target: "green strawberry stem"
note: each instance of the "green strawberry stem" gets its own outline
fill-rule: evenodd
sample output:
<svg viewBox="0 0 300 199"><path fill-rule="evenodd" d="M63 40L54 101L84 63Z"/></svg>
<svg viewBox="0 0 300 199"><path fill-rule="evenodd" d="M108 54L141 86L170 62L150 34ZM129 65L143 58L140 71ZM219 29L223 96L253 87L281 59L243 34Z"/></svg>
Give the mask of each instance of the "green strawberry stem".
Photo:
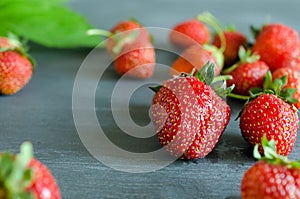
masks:
<svg viewBox="0 0 300 199"><path fill-rule="evenodd" d="M216 32L220 38L221 44L220 48L219 48L222 53L225 51L226 45L226 41L221 24L218 21L211 13L207 12L204 12L196 16L196 20L197 18L198 20L208 24L213 27Z"/></svg>
<svg viewBox="0 0 300 199"><path fill-rule="evenodd" d="M229 67L222 71L223 74L228 74L235 70L235 69L239 67L240 64L245 63L254 63L254 62L259 60L260 58L260 56L255 54L252 54L251 50L249 49L246 50L243 46L240 46L238 54L239 58L239 61L233 65Z"/></svg>
<svg viewBox="0 0 300 199"><path fill-rule="evenodd" d="M261 145L263 149L264 155L263 157L259 152L259 145L255 145L253 153L253 156L257 159L261 161L265 161L270 164L273 164L285 166L291 169L298 168L296 169L300 169L300 162L298 161L293 161L289 160L286 156L284 156L277 154L276 149L276 145L274 140L272 138L269 142L266 136L265 134L261 139Z"/></svg>
<svg viewBox="0 0 300 199"><path fill-rule="evenodd" d="M32 144L28 142L24 142L20 148L20 153L16 155L6 152L0 155L0 198L6 198L10 199L19 198L25 198L23 199L33 198L33 196L30 192L25 189L31 184L32 178L32 170L27 167L29 163L33 156Z"/></svg>
<svg viewBox="0 0 300 199"><path fill-rule="evenodd" d="M97 35L105 37L111 37L113 34L109 31L101 29L90 29L86 31L86 34L89 35Z"/></svg>
<svg viewBox="0 0 300 199"><path fill-rule="evenodd" d="M237 94L231 92L230 94L229 92L227 96L234 99L244 100L246 100L244 101L249 100L250 96L245 95L241 95Z"/></svg>

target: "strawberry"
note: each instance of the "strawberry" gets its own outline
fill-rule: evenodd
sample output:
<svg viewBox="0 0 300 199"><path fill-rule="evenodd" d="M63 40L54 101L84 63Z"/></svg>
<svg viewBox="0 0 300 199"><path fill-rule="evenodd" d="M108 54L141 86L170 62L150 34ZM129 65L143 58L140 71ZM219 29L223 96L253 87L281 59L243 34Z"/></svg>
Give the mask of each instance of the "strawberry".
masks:
<svg viewBox="0 0 300 199"><path fill-rule="evenodd" d="M210 32L208 28L205 24L200 21L196 19L190 19L181 22L175 25L170 33L169 38L171 43L175 46L183 49L195 44L200 44L200 45L208 43L210 39Z"/></svg>
<svg viewBox="0 0 300 199"><path fill-rule="evenodd" d="M150 42L142 41L138 41L131 44L125 44L122 49L119 55L115 60L114 63L116 71L121 75L127 73L128 76L138 78L149 78L153 73L155 65L155 52L153 47L151 43Z"/></svg>
<svg viewBox="0 0 300 199"><path fill-rule="evenodd" d="M33 68L33 63L30 57L26 53L20 42L14 37L11 35L8 37L0 37L0 94L7 95L11 95L16 93L24 87L28 83L32 76Z"/></svg>
<svg viewBox="0 0 300 199"><path fill-rule="evenodd" d="M228 68L223 71L224 74L232 75L232 79L228 80L227 82L229 86L233 85L234 84L235 86L233 92L237 94L244 95L249 95L249 92L251 88L256 87L262 87L265 75L269 69L269 67L263 61L259 60L259 56L255 55L251 55L251 51L249 50L246 51L242 46L239 51L239 55L240 61L231 67Z"/></svg>
<svg viewBox="0 0 300 199"><path fill-rule="evenodd" d="M271 24L265 25L262 29L257 35L255 42L252 49L253 53L260 55L262 61L263 61L269 66L271 71L274 71L279 68L293 66L297 61L299 64L300 54L300 50L299 37L297 31L292 28L280 23Z"/></svg>
<svg viewBox="0 0 300 199"><path fill-rule="evenodd" d="M137 78L149 78L153 74L155 63L155 53L154 48L151 42L151 37L147 30L139 23L135 20L126 20L118 23L109 31L98 29L91 29L86 32L90 35L100 35L108 37L106 41L106 49L114 59L114 63L117 74L124 75L126 72L130 77Z"/></svg>
<svg viewBox="0 0 300 199"><path fill-rule="evenodd" d="M151 41L151 36L141 23L137 22L135 19L133 19L118 22L116 25L112 27L110 31L108 31L100 29L92 29L88 30L87 34L92 35L99 35L104 36L108 38L106 41L106 48L109 53L114 56L117 56L120 52L123 46L126 44L132 43L136 41L144 41L148 42Z"/></svg>
<svg viewBox="0 0 300 199"><path fill-rule="evenodd" d="M241 193L242 199L252 199L256 198L265 199L300 199L300 161L293 161L289 160L285 157L277 154L274 139L269 142L264 135L262 138L262 144L264 151L264 158L260 155L257 149L259 147L255 147L254 151L254 155L259 161L249 168L244 174L241 184Z"/></svg>
<svg viewBox="0 0 300 199"><path fill-rule="evenodd" d="M223 57L222 53L218 51L218 49L212 46L208 47L207 45L203 46L197 45L193 45L184 50L180 56L174 62L171 67L170 74L173 75L177 75L181 73L182 72L186 73L190 73L194 68L198 70L208 62L212 63L216 66L215 69L215 75L221 74L220 73L220 72L223 66Z"/></svg>
<svg viewBox="0 0 300 199"><path fill-rule="evenodd" d="M296 101L291 97L295 90L291 88L283 89L282 88L286 83L287 79L285 77L272 81L272 76L270 71L268 71L264 83L263 89L251 89L251 100L245 104L240 116L240 129L245 140L252 146L259 144L263 135L266 135L268 139L274 139L276 143L277 153L286 156L292 151L296 138L297 132L299 125L297 110L293 105L288 103L293 103ZM262 148L260 144L260 149L262 152Z"/></svg>
<svg viewBox="0 0 300 199"><path fill-rule="evenodd" d="M182 75L165 81L162 85L153 90L156 92L153 98L152 105L152 118L154 126L157 132L158 138L162 146L172 155L186 159L191 159L202 158L212 151L218 142L229 121L230 115L230 109L226 102L220 97L216 93L208 84L211 84L214 76L214 68L213 64L206 64L195 76L187 75ZM218 91L224 92L224 88Z"/></svg>
<svg viewBox="0 0 300 199"><path fill-rule="evenodd" d="M28 199L26 198L43 199L60 199L61 197L59 188L53 176L47 167L42 163L38 160L32 157L32 145L28 142L24 142L21 146L21 150L19 154L14 154L7 152L1 153L0 158L0 198L6 199L17 198L21 198Z"/></svg>
<svg viewBox="0 0 300 199"><path fill-rule="evenodd" d="M226 46L223 53L224 57L224 65L225 67L230 66L237 62L239 58L238 53L240 46L246 46L247 42L247 40L246 36L242 33L238 31L231 28L232 29L224 30L223 33L225 38ZM219 35L217 34L216 34L213 39L212 44L219 48L221 47L221 40Z"/></svg>
<svg viewBox="0 0 300 199"><path fill-rule="evenodd" d="M294 104L299 110L300 106L300 71L294 70L296 69L288 68L280 68L276 70L272 73L272 75L274 79L284 77L282 76L287 75L287 84L282 88L288 88L288 87L296 89L296 91L292 97L299 101Z"/></svg>
<svg viewBox="0 0 300 199"><path fill-rule="evenodd" d="M150 34L148 32L143 26L135 20L125 20L127 21L122 21L115 25L110 31L112 35L107 41L106 47L108 52L115 55L119 54L120 50L118 50L118 46L121 49L124 44L128 43L132 43L136 41L141 41L150 42L151 40ZM136 33L133 31L137 31Z"/></svg>

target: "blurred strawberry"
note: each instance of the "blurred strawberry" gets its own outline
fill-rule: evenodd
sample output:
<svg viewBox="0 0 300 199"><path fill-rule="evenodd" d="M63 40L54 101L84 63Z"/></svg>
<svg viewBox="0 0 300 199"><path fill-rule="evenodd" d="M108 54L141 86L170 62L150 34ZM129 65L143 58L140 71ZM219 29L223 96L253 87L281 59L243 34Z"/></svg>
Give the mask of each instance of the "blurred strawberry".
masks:
<svg viewBox="0 0 300 199"><path fill-rule="evenodd" d="M0 37L0 94L7 95L11 95L16 93L24 87L30 80L32 76L33 70L33 62L30 56L26 53L25 49L21 43L17 38L12 35L6 37Z"/></svg>
<svg viewBox="0 0 300 199"><path fill-rule="evenodd" d="M222 52L219 51L216 47L212 46L204 45L206 46L197 45L193 45L184 50L180 56L175 61L171 67L170 73L172 76L177 75L178 75L183 72L188 74L191 73L194 68L197 70L201 69L207 62L211 63L215 65L214 70L215 68L215 75L219 75L221 70L223 66L223 57Z"/></svg>
<svg viewBox="0 0 300 199"><path fill-rule="evenodd" d="M283 24L277 23L272 24L268 24L262 27L261 31L258 32L255 42L253 46L252 51L260 56L261 60L265 62L269 66L271 71L274 71L279 68L291 66L298 62L299 64L300 54L300 48L298 32L294 29L290 27Z"/></svg>
<svg viewBox="0 0 300 199"><path fill-rule="evenodd" d="M121 75L126 74L131 77L138 78L148 78L153 75L155 64L155 53L154 48L150 42L142 41L136 41L136 42L129 44L125 44L121 50L121 51L114 61L115 68L117 72Z"/></svg>
<svg viewBox="0 0 300 199"><path fill-rule="evenodd" d="M195 44L205 44L209 42L210 38L210 32L208 28L205 24L200 21L196 19L190 19L179 23L174 26L170 34L170 42L175 46L183 49Z"/></svg>
<svg viewBox="0 0 300 199"><path fill-rule="evenodd" d="M4 152L0 154L0 198L3 199L61 199L60 190L50 170L42 163L38 160L33 157L32 152L32 147L31 143L25 142L21 145L21 150L19 154L13 154L8 152Z"/></svg>
<svg viewBox="0 0 300 199"><path fill-rule="evenodd" d="M223 32L225 39L226 45L225 49L223 53L224 57L224 66L227 67L232 65L238 61L239 57L238 58L238 53L240 46L244 46L245 47L247 43L247 39L245 35L242 33L232 28L228 28L228 29L223 31ZM219 48L221 47L221 40L219 35L217 33L214 37L212 44Z"/></svg>

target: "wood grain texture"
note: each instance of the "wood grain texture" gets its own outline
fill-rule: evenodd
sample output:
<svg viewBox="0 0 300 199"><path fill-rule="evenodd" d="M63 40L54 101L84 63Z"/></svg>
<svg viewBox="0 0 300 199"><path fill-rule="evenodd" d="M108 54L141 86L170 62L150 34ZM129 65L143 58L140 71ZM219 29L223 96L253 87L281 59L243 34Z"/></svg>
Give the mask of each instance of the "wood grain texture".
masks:
<svg viewBox="0 0 300 199"><path fill-rule="evenodd" d="M25 140L29 140L33 143L35 150L35 156L48 166L57 180L61 190L63 198L69 199L120 198L185 198L236 199L240 198L240 182L244 173L255 161L252 157L251 149L243 139L239 129L239 121L234 120L242 105L242 101L228 100L232 110L231 120L215 150L205 158L195 161L185 161L179 160L164 168L155 172L135 174L118 171L108 167L98 161L86 150L77 133L72 114L72 93L75 76L80 66L90 51L89 49L48 49L33 45L30 52L37 62L38 66L30 83L21 91L14 96L0 96L0 150L10 150L17 153L20 144ZM246 32L249 24L262 24L267 16L271 16L275 20L279 20L299 29L298 21L295 17L300 5L299 1L291 1L290 5L284 4L290 12L283 14L280 8L284 5L273 1L265 1L273 4L266 8L258 8L254 1L244 3L248 11L240 10L233 14L233 5L241 1L184 1L174 4L170 1L129 1L130 5L124 2L116 1L92 1L74 0L70 5L82 13L97 25L107 28L120 19L134 16L147 25L169 27L179 20L193 16L202 10L209 10L226 23L230 21ZM111 66L100 81L96 94L96 113L100 123L117 145L127 150L142 152L154 150L159 147L156 138L142 139L135 139L121 134L111 115L109 99L114 85L118 78ZM151 98L151 93L141 88L132 100L131 107L131 114L135 122L142 125L147 124L150 120L147 112ZM299 136L293 151L290 155L290 159L300 159L300 141ZM168 56L162 56L161 51L158 55L160 62L170 63ZM100 54L107 53L103 50L99 50Z"/></svg>

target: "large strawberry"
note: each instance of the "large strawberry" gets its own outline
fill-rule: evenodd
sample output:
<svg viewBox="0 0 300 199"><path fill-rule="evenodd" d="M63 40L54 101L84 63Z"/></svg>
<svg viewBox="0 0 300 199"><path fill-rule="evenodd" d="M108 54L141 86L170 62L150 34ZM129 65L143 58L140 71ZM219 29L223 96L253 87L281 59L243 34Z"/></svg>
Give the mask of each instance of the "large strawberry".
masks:
<svg viewBox="0 0 300 199"><path fill-rule="evenodd" d="M210 46L192 45L184 50L181 54L174 62L171 67L170 74L173 75L171 76L180 74L182 72L187 73L189 74L194 68L198 70L202 67L208 62L213 63L215 66L215 75L219 75L223 66L223 57L222 52L219 51L216 47Z"/></svg>
<svg viewBox="0 0 300 199"><path fill-rule="evenodd" d="M223 70L223 73L226 74L230 75L233 77L231 79L227 81L228 85L230 86L234 84L235 86L233 92L237 94L244 95L248 96L249 94L250 89L256 87L262 87L264 80L264 78L269 68L263 61L259 60L259 56L257 55L251 55L251 51L249 50L246 51L242 46L239 51L239 57L240 61L235 64L227 69Z"/></svg>
<svg viewBox="0 0 300 199"><path fill-rule="evenodd" d="M294 65L297 61L299 64L300 54L299 39L298 32L292 28L280 23L273 23L275 24L270 24L263 26L262 30L258 33L254 44L252 49L253 53L260 55L262 61L263 61L269 66L271 71L275 70L282 67L288 67Z"/></svg>
<svg viewBox="0 0 300 199"><path fill-rule="evenodd" d="M32 76L33 68L33 63L30 57L26 53L23 47L19 41L13 36L7 37L0 37L0 94L7 95L15 94L20 90L28 83Z"/></svg>
<svg viewBox="0 0 300 199"><path fill-rule="evenodd" d="M263 89L252 89L252 99L248 102L247 102L240 115L240 126L242 134L246 141L250 143L251 147L261 143L261 139L263 135L266 135L269 140L274 139L276 143L277 152L282 155L287 156L292 150L295 143L299 124L297 110L294 105L288 103L295 103L295 99L291 97L296 90L291 88L283 89L282 88L286 83L286 78L282 78L272 81L272 76L270 71L268 71L266 77ZM262 152L261 144L260 149Z"/></svg>
<svg viewBox="0 0 300 199"><path fill-rule="evenodd" d="M59 188L53 176L49 170L46 166L36 159L32 157L32 144L26 142L21 145L21 150L19 154L14 154L7 152L1 153L0 158L0 199L13 199L17 198L24 199L60 199L61 197Z"/></svg>
<svg viewBox="0 0 300 199"><path fill-rule="evenodd" d="M126 44L123 46L119 56L117 56L114 62L115 68L117 72L121 75L127 74L128 76L136 78L149 78L153 73L155 65L155 53L154 48L150 42L142 41L137 41L131 44Z"/></svg>
<svg viewBox="0 0 300 199"><path fill-rule="evenodd" d="M280 78L286 75L288 80L287 79L287 84L283 87L286 88L292 88L296 89L296 91L293 96L298 102L297 102L294 104L299 110L300 106L300 71L296 70L297 69L287 68L280 68L276 70L272 73L273 79Z"/></svg>
<svg viewBox="0 0 300 199"><path fill-rule="evenodd" d="M155 90L156 92L153 98L152 107L152 118L161 145L174 156L189 159L202 158L212 151L218 142L229 121L230 115L230 109L226 102L220 97L216 93L209 85L212 81L214 76L214 66L211 64L206 64L195 76L187 75L183 75L167 80ZM227 89L218 90L223 92Z"/></svg>
<svg viewBox="0 0 300 199"><path fill-rule="evenodd" d="M208 43L210 39L210 31L208 27L202 22L196 19L188 19L190 20L183 21L177 24L173 27L169 37L170 37L170 42L177 47L181 48L183 49L188 47L197 43L201 45Z"/></svg>
<svg viewBox="0 0 300 199"><path fill-rule="evenodd" d="M241 193L242 199L300 199L300 161L290 161L285 157L277 154L274 140L268 141L265 135L262 139L262 144L264 151L264 158L260 154L255 146L254 153L254 157L260 160L247 170L244 175L241 184Z"/></svg>
<svg viewBox="0 0 300 199"><path fill-rule="evenodd" d="M242 32L238 31L233 28L229 28L223 31L223 32L226 44L226 46L223 53L224 57L224 66L226 67L230 66L234 64L238 61L239 57L238 55L239 49L242 46L246 46L247 42L247 38ZM221 40L219 35L217 33L214 37L212 42L213 44L214 45L219 48L221 47Z"/></svg>

